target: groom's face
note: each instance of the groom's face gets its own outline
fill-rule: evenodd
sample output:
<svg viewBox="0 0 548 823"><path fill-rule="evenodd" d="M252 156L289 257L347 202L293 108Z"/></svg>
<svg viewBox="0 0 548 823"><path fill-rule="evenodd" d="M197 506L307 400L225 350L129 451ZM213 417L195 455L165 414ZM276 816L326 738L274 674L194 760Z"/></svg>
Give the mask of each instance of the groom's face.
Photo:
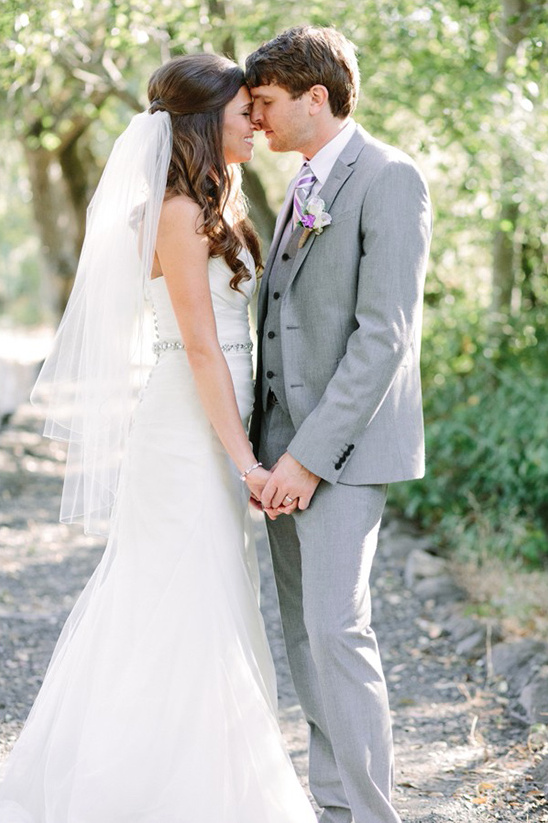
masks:
<svg viewBox="0 0 548 823"><path fill-rule="evenodd" d="M253 104L251 116L252 122L255 128L264 132L270 149L277 152L298 151L309 141L314 123L309 113L310 101L308 91L296 99L292 99L289 92L282 87L274 84L270 84L250 88Z"/></svg>

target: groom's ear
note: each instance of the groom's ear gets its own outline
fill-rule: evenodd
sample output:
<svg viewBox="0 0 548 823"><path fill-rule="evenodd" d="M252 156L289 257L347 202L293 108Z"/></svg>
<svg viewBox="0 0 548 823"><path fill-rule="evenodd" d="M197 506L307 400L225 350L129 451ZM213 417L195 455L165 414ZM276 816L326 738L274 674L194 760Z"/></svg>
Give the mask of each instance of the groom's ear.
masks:
<svg viewBox="0 0 548 823"><path fill-rule="evenodd" d="M317 115L329 104L329 93L327 88L320 84L316 84L309 89L310 101L310 106L309 110L311 115Z"/></svg>

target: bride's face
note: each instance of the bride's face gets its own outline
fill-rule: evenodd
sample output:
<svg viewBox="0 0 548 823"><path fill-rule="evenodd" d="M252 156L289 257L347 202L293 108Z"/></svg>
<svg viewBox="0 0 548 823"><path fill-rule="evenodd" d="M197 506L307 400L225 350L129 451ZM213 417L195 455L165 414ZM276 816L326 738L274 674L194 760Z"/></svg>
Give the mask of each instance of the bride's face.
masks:
<svg viewBox="0 0 548 823"><path fill-rule="evenodd" d="M236 95L226 106L224 112L223 135L223 147L226 164L246 162L252 159L253 153L253 138L254 130L250 119L252 104L251 96L246 86L242 86Z"/></svg>

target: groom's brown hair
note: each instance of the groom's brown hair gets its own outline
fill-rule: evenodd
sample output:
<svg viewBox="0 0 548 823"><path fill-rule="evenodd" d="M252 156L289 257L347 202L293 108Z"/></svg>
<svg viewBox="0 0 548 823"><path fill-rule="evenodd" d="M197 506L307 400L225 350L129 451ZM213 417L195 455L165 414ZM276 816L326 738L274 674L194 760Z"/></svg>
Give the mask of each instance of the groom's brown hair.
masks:
<svg viewBox="0 0 548 823"><path fill-rule="evenodd" d="M297 26L283 32L275 38L261 46L246 59L246 80L250 87L274 84L286 89L294 100L299 97L316 84L324 85L329 93L329 104L333 115L342 119L352 114L356 107L360 80L354 45L336 29L327 27Z"/></svg>

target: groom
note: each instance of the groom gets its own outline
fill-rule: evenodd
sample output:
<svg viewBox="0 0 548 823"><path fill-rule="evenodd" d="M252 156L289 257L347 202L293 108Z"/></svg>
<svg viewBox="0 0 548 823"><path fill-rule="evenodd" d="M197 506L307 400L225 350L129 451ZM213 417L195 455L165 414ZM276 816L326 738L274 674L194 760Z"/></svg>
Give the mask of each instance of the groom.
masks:
<svg viewBox="0 0 548 823"><path fill-rule="evenodd" d="M268 528L288 655L296 689L310 728L310 787L322 811L321 823L396 823L400 820L390 801L393 767L391 728L386 688L371 618L369 579L388 483L423 476L424 459L419 360L423 289L431 226L430 204L426 184L408 155L373 138L351 119L358 97L359 75L353 45L334 29L302 26L286 31L254 52L245 66L253 100L253 126L264 131L271 151L301 151L305 163L290 187L278 221L259 296L259 362L251 438L262 462L275 468L261 500L271 517ZM299 505L289 517L275 517L277 507L293 508Z"/></svg>

